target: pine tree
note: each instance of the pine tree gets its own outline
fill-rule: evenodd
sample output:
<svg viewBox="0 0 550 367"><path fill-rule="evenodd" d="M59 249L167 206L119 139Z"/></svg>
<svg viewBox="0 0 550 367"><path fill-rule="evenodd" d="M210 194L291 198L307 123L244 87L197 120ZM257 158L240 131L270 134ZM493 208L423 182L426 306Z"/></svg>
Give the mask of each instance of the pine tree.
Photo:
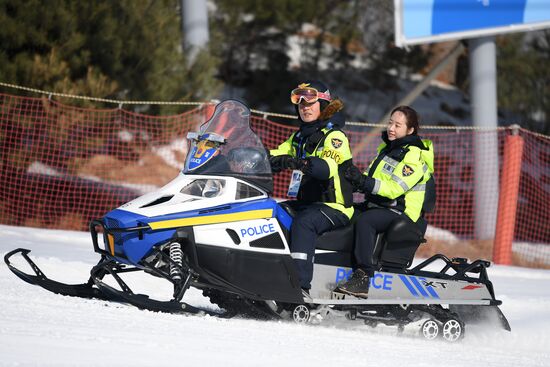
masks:
<svg viewBox="0 0 550 367"><path fill-rule="evenodd" d="M0 21L4 27L0 37L2 48L0 55L0 80L46 90L107 98L174 101L179 100L202 100L214 97L218 92L219 84L214 77L218 62L205 51L198 62L188 67L181 46L182 38L181 15L178 9L179 2L164 0L141 2L122 0L114 2L79 2L67 0L53 0L46 2L31 0L23 2L16 0L4 0L0 8ZM149 112L159 112L159 108L152 108ZM163 112L173 112L172 108Z"/></svg>
<svg viewBox="0 0 550 367"><path fill-rule="evenodd" d="M521 126L550 135L550 101L550 66L548 62L550 58L550 30L531 33L524 33L502 36L497 39L498 97L499 107L517 114L520 121L517 121Z"/></svg>

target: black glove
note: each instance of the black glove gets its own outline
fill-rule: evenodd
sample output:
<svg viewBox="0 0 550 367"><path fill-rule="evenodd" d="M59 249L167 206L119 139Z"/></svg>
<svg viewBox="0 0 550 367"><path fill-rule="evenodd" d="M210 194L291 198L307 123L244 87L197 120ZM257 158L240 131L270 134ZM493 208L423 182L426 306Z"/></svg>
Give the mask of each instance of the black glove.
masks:
<svg viewBox="0 0 550 367"><path fill-rule="evenodd" d="M372 177L369 177L363 174L357 167L352 164L351 163L344 173L345 178L352 183L355 190L361 191L365 193L371 193L374 187L375 181Z"/></svg>
<svg viewBox="0 0 550 367"><path fill-rule="evenodd" d="M274 173L277 173L283 170L288 169L297 169L300 165L300 160L289 155L279 155L277 156L271 156L269 160L270 160L270 164Z"/></svg>
<svg viewBox="0 0 550 367"><path fill-rule="evenodd" d="M286 161L286 167L287 169L298 170L303 170L303 169L307 164L307 160L292 157Z"/></svg>
<svg viewBox="0 0 550 367"><path fill-rule="evenodd" d="M352 183L353 187L357 189L361 189L363 185L365 177L359 169L359 168L352 164L350 164L347 168L344 173L345 178Z"/></svg>
<svg viewBox="0 0 550 367"><path fill-rule="evenodd" d="M292 161L293 168L292 166L288 168L300 170L301 171L305 174L311 174L311 162L307 159L301 159L295 158L293 163Z"/></svg>

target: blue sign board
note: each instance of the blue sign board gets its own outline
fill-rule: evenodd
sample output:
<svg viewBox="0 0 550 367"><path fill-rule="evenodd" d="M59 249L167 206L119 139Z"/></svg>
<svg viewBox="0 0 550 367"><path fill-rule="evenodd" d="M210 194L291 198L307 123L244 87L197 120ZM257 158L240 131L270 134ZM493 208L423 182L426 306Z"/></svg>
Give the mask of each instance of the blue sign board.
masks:
<svg viewBox="0 0 550 367"><path fill-rule="evenodd" d="M396 44L399 46L442 41L465 38L470 38L503 33L550 28L550 0L395 0Z"/></svg>

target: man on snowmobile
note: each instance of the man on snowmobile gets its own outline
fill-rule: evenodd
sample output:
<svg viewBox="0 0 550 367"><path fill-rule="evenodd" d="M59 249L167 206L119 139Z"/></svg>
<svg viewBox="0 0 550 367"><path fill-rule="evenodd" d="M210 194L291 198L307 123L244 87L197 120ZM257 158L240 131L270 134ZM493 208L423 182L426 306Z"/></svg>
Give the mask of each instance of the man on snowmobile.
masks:
<svg viewBox="0 0 550 367"><path fill-rule="evenodd" d="M417 224L423 235L427 226L422 213L432 211L435 204L435 184L433 179L434 161L433 145L430 140L420 138L417 133L419 128L418 116L415 110L408 106L399 106L392 111L386 130L382 134L382 142L378 148L378 155L371 163L368 170L363 173L353 165L349 165L344 176L353 183L355 189L365 193L367 210L357 216L354 251L355 263L353 276L345 283L338 286L335 291L361 297L367 297L370 281L374 274L373 254L377 234L385 232L394 220L404 215Z"/></svg>
<svg viewBox="0 0 550 367"><path fill-rule="evenodd" d="M295 105L299 116L300 128L276 149L270 151L270 162L274 173L286 169L294 169L289 190L289 196L296 196L298 201L288 203L296 212L291 228L290 243L291 254L297 267L302 289L307 293L311 286L316 238L322 233L348 224L354 210L351 184L343 178L343 174L352 157L348 140L342 129L345 123L342 113L343 102L337 98L333 99L327 86L320 81L307 81L298 85L291 93L291 102Z"/></svg>

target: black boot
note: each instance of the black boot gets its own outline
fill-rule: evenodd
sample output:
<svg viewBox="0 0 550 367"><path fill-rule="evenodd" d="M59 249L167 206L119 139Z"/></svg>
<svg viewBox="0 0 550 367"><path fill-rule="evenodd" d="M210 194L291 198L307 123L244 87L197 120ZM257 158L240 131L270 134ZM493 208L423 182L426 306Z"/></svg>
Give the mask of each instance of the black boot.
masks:
<svg viewBox="0 0 550 367"><path fill-rule="evenodd" d="M337 286L333 291L351 295L358 297L365 298L369 297L368 296L368 292L370 283L369 279L369 275L362 269L355 270L350 279L346 282Z"/></svg>

